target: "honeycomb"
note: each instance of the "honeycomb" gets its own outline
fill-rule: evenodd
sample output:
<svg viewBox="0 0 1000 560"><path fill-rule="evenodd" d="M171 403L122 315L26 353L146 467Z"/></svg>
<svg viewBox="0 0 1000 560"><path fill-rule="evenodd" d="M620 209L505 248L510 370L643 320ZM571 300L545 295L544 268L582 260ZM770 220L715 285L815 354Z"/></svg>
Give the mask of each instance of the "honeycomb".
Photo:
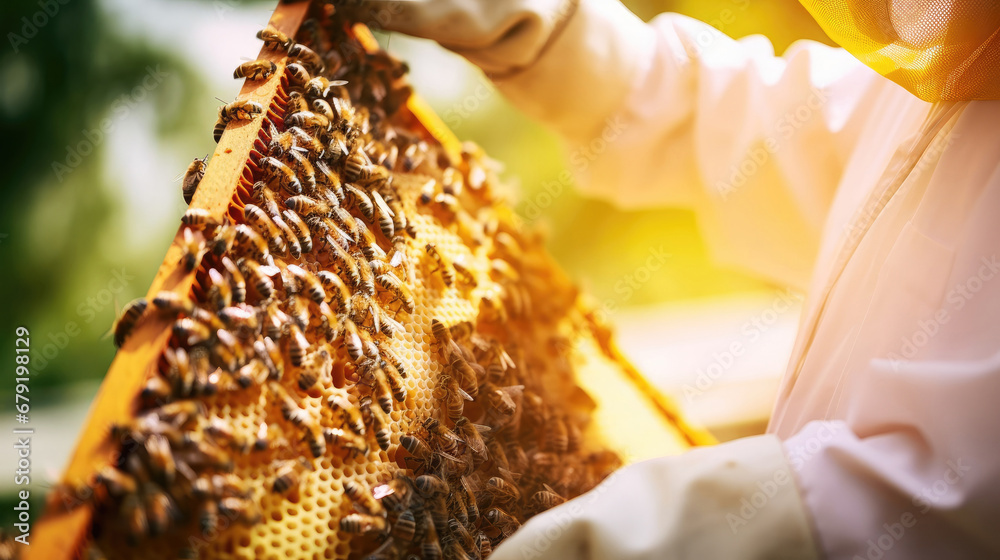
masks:
<svg viewBox="0 0 1000 560"><path fill-rule="evenodd" d="M576 289L544 251L541 235L518 228L488 158L468 143L457 153L425 133L406 107L412 93L405 80L406 64L363 44L357 29L329 4L314 3L291 40L271 26L258 35L276 57L237 69L236 75L277 84L266 105L243 98L222 108L214 134L222 147L236 128L261 123L223 213L213 213L198 185L223 158L193 161L182 190L190 204L178 235L177 269L193 278L189 290L156 292L127 306L115 327L115 341L128 353L135 332L159 322L170 326L154 364L145 370L131 417L105 428L114 459L73 490L93 513L81 553L93 558L483 558L530 517L587 491L623 463L595 422L595 400L579 385L582 377L623 367ZM637 406L627 413L639 418L650 412Z"/></svg>

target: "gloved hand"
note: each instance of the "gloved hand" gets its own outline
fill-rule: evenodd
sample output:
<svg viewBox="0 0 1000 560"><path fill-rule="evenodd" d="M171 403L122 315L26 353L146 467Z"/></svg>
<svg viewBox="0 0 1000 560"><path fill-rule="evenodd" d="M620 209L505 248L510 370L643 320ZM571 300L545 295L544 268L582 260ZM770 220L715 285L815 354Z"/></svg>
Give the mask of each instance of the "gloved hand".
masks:
<svg viewBox="0 0 1000 560"><path fill-rule="evenodd" d="M811 528L780 441L773 435L765 435L694 450L678 456L650 460L621 469L590 492L531 519L493 552L490 560L561 559L586 560L692 559L761 560L815 560L818 555Z"/></svg>
<svg viewBox="0 0 1000 560"><path fill-rule="evenodd" d="M363 0L359 2L349 2L337 8L351 11L353 16L373 29L384 29L433 40L467 58L491 76L509 74L530 66L545 50L548 44L555 39L576 10L579 0Z"/></svg>

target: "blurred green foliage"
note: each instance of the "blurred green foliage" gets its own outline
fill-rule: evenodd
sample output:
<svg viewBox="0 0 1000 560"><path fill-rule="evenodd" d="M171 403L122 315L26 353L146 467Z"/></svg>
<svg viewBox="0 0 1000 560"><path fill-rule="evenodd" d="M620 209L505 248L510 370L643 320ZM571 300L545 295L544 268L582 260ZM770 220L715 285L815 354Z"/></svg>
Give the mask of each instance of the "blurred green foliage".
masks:
<svg viewBox="0 0 1000 560"><path fill-rule="evenodd" d="M36 370L31 382L33 403L39 404L51 389L70 381L100 379L114 354L106 334L119 307L144 292L161 261L172 231L138 251L127 251L126 206L115 194L122 192L106 168L105 145L92 139L102 120L119 115L121 95L129 96L157 64L171 75L148 95L155 110L157 133L190 158L204 153L214 101L189 60L146 41L141 34L124 33L98 0L7 0L0 4L0 19L6 40L0 47L0 133L4 139L0 251L5 266L0 281L4 309L0 321L0 361L13 365L14 329L23 324L31 329ZM692 214L681 210L619 211L602 202L583 199L568 187L545 212L544 223L553 255L600 300L633 305L762 288L757 280L713 266L704 251ZM518 180L522 197L532 199L544 182L554 180L565 167L556 139L494 95L497 100L463 121L455 133L478 142L495 158L507 164L507 176ZM736 16L722 30L734 36L765 32L781 51L794 39L823 37L815 24L794 0L631 0L626 3L644 19L672 9L712 22L729 10ZM622 271L633 270L658 246L671 255L670 262L634 293L621 290ZM111 294L115 273L124 267L133 279L118 293ZM12 383L0 383L0 401L9 402ZM218 8L219 1L203 1L206 14ZM74 161L72 153L81 154L89 141L94 151ZM166 184L169 178L150 176L149 181ZM267 10L269 3L257 3L253 9ZM224 0L227 8L240 2Z"/></svg>

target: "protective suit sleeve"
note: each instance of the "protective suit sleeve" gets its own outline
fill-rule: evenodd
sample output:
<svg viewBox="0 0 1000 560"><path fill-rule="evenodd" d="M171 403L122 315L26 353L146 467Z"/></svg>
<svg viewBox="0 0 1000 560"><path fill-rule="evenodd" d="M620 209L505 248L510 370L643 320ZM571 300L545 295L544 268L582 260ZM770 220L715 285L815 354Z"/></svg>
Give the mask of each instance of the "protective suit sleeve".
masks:
<svg viewBox="0 0 1000 560"><path fill-rule="evenodd" d="M717 260L786 285L806 289L812 273L825 219L843 172L875 98L885 88L898 88L844 51L813 42L797 42L781 57L775 57L771 43L759 35L736 41L709 25L678 14L662 14L646 25L617 2L606 0L584 0L556 43L529 68L511 77L495 79L499 89L521 109L557 130L566 142L569 166L583 192L609 200L624 208L685 207L695 211L708 248Z"/></svg>
<svg viewBox="0 0 1000 560"><path fill-rule="evenodd" d="M418 0L410 2L369 2L371 25L433 39L479 65L516 107L557 131L568 147L569 166L582 190L627 208L669 206L693 208L711 252L719 261L804 290L813 267L824 220L850 153L880 90L897 87L842 50L810 42L795 43L782 57L775 57L771 44L760 35L736 41L709 25L677 14L663 14L646 25L616 0L517 0L498 2L467 0ZM747 4L734 1L730 17L738 17Z"/></svg>
<svg viewBox="0 0 1000 560"><path fill-rule="evenodd" d="M779 439L766 435L693 450L678 456L650 460L623 468L590 492L529 520L523 527L494 551L493 560L556 559L700 559L713 558L733 560L766 559L812 560L817 557L810 526Z"/></svg>

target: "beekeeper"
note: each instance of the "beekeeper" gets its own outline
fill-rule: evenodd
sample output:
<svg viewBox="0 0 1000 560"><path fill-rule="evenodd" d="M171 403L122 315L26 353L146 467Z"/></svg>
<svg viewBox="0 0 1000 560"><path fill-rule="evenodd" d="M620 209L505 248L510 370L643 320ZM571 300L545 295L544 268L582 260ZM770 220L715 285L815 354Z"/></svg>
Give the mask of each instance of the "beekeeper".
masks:
<svg viewBox="0 0 1000 560"><path fill-rule="evenodd" d="M1000 45L1000 5L992 0L802 0L840 49L809 42L797 42L780 58L760 35L734 41L707 24L671 13L645 24L615 0L432 0L366 3L372 25L436 40L479 66L517 107L558 131L570 149L586 147L612 129L616 132L575 169L580 189L627 207L678 206L695 209L704 237L716 258L809 294L796 343L767 434L628 466L589 493L534 518L496 551L494 558L623 558L763 559L780 558L946 559L1000 558L1000 100Z"/></svg>

